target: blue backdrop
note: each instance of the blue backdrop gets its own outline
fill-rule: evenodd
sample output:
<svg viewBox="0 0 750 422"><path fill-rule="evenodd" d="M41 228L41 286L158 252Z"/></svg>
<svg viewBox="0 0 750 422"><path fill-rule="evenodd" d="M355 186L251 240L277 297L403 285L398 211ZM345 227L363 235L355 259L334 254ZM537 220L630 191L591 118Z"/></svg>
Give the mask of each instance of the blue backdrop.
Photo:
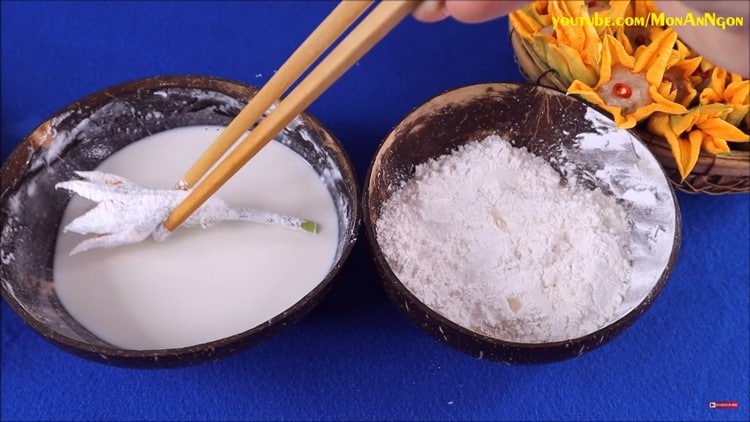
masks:
<svg viewBox="0 0 750 422"><path fill-rule="evenodd" d="M2 305L2 420L186 420L448 420L601 420L605 419L748 420L749 300L750 194L715 197L679 194L684 234L681 256L664 292L641 320L612 342L581 357L553 365L509 366L477 360L438 343L409 322L389 301L375 275L362 237L329 297L304 320L261 345L215 363L170 370L131 370L88 362L56 349L23 324L4 301ZM46 117L69 103L105 87L147 76L188 73L220 76L260 86L335 5L331 2L2 2L2 159ZM464 25L450 21L427 26L408 18L308 109L334 132L348 150L362 180L380 139L410 110L437 93L466 84L493 81L523 81L512 58L505 19L481 25ZM739 401L737 410L709 410L709 400Z"/></svg>

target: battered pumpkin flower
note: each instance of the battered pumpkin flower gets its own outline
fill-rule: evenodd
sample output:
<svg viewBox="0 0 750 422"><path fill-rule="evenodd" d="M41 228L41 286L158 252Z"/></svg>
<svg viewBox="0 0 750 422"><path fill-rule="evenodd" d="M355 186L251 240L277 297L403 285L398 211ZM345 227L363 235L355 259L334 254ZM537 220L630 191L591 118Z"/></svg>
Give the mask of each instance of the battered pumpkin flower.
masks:
<svg viewBox="0 0 750 422"><path fill-rule="evenodd" d="M648 119L648 128L651 133L664 137L667 141L675 158L678 170L683 180L688 176L693 169L699 157L701 149L713 154L731 154L727 141L736 142L748 142L750 137L735 126L725 120L726 115L732 110L731 106L720 104L710 104L712 105L697 106L684 115L670 115L663 113L656 113Z"/></svg>
<svg viewBox="0 0 750 422"><path fill-rule="evenodd" d="M727 71L721 68L714 68L708 85L701 92L699 99L700 104L704 105L716 103L725 104L732 106L732 111L726 116L726 120L733 125L738 126L746 116L750 107L750 80L743 80L739 75L733 74L730 75Z"/></svg>
<svg viewBox="0 0 750 422"><path fill-rule="evenodd" d="M683 114L688 111L684 106L671 100L660 93L659 89L672 56L677 34L670 28L661 33L650 45L638 48L634 56L629 55L622 44L613 35L605 34L598 83L594 86L579 80L573 81L568 90L568 94L575 94L587 101L603 108L613 115L616 125L621 128L631 128L654 113L661 112L668 114Z"/></svg>

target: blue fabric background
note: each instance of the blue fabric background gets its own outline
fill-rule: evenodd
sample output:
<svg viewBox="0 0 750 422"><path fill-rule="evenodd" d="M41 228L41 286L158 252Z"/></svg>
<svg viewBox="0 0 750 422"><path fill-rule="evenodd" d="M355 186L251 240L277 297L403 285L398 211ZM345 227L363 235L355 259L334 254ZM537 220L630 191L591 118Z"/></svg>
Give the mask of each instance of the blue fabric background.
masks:
<svg viewBox="0 0 750 422"><path fill-rule="evenodd" d="M23 324L3 300L2 307L2 420L475 420L633 420L748 420L749 302L750 194L715 197L679 194L684 236L680 259L662 295L637 323L612 342L577 359L549 365L507 366L474 359L440 344L409 322L388 300L374 272L363 237L329 297L305 319L260 346L210 364L171 370L129 370L88 362L56 349ZM336 3L328 2L32 2L2 1L2 159L47 116L73 101L105 87L138 78L166 74L206 74L262 85ZM507 19L470 27L450 21L426 26L409 18L308 109L337 135L350 153L362 180L379 141L410 110L436 93L466 84L491 81L522 81L507 40ZM738 410L709 410L710 400L738 400Z"/></svg>

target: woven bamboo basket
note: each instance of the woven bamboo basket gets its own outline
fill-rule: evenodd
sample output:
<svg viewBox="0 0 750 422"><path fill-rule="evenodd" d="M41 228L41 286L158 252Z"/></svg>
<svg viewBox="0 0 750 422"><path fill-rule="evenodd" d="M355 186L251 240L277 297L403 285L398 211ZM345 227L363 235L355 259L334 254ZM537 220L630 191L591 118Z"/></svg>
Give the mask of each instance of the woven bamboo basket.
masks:
<svg viewBox="0 0 750 422"><path fill-rule="evenodd" d="M635 131L656 157L675 187L684 192L691 193L720 194L743 193L750 192L750 151L734 150L731 156L719 156L702 152L693 170L685 180L681 180L675 161L668 143L664 138L652 134L641 128L636 128ZM522 74L529 82L566 92L568 87L564 85L558 74L539 58L534 52L530 44L523 39L515 30L511 29L510 37L515 60Z"/></svg>

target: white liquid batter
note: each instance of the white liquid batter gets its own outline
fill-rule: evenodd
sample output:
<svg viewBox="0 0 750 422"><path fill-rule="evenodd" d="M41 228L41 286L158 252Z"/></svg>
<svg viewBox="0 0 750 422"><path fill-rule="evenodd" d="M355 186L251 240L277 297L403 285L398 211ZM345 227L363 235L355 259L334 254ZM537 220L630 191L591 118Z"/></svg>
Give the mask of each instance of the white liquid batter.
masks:
<svg viewBox="0 0 750 422"><path fill-rule="evenodd" d="M179 228L164 242L149 240L136 244L106 249L95 249L69 257L69 251L84 237L74 233L60 233L55 257L54 284L62 305L85 327L104 340L120 347L140 350L185 347L219 339L248 330L282 313L317 286L331 268L337 248L338 226L335 205L324 183L313 169L296 153L274 141L268 145L216 193L231 207L256 208L309 219L318 223L318 234L262 224L242 222L226 222L207 229ZM102 163L98 170L119 175L148 188L172 187L193 162L223 129L212 125L176 129L153 135L114 154ZM61 228L95 204L75 196L66 209Z"/></svg>

